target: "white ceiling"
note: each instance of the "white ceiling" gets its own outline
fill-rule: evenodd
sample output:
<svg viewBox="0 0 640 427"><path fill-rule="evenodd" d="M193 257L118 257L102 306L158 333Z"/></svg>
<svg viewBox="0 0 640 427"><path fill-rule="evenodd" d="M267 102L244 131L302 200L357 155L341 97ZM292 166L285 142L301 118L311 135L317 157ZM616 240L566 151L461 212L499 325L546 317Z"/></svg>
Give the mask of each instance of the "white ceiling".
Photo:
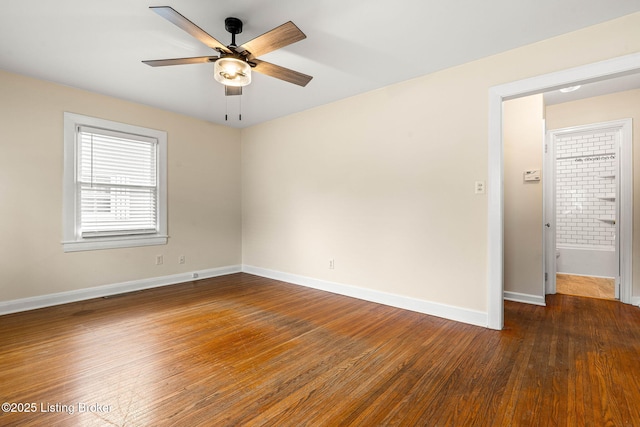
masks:
<svg viewBox="0 0 640 427"><path fill-rule="evenodd" d="M0 69L27 75L136 102L235 127L249 126L541 40L639 11L640 0L335 0L310 1L290 0L164 0L160 3L156 0L2 0L0 19ZM148 6L171 6L223 43L230 43L230 34L224 30L224 18L233 16L244 20L244 32L236 37L239 45L291 19L307 35L307 39L260 57L264 60L311 75L315 78L304 88L256 73L241 97L225 97L223 87L212 78L213 63L151 68L140 60L211 55L213 51L150 10ZM236 116L241 106L242 122ZM225 111L231 116L225 123Z"/></svg>

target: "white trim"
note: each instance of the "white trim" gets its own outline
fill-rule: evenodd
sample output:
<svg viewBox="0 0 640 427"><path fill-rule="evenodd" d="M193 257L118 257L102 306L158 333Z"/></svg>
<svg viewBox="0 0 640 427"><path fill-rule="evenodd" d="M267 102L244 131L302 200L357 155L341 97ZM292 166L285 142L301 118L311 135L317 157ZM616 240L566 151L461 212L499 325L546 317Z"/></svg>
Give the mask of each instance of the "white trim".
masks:
<svg viewBox="0 0 640 427"><path fill-rule="evenodd" d="M167 276L143 279L70 291L33 297L0 302L0 315L2 315L30 310L108 296L187 282L194 280L193 275L195 272L198 276L197 280L221 276L241 272L243 268L239 265L228 266L195 271Z"/></svg>
<svg viewBox="0 0 640 427"><path fill-rule="evenodd" d="M122 248L162 245L166 244L168 236L164 235L158 235L154 234L151 236L129 236L125 239L119 238L115 238L111 239L107 238L102 238L95 241L87 240L79 242L80 241L68 241L62 242L64 250L64 252L73 252L91 250L96 250Z"/></svg>
<svg viewBox="0 0 640 427"><path fill-rule="evenodd" d="M503 98L496 88L491 88L489 95L489 132L487 193L488 197L488 262L487 270L488 290L487 288L488 327L493 329L502 330L504 323L504 306L503 301L504 291L504 163L502 124Z"/></svg>
<svg viewBox="0 0 640 427"><path fill-rule="evenodd" d="M589 251L595 251L614 252L616 248L612 246L596 245L590 245L568 244L560 244L556 245L557 250L558 249L580 250Z"/></svg>
<svg viewBox="0 0 640 427"><path fill-rule="evenodd" d="M620 288L620 302L633 304L633 296L633 217L633 196L634 192L633 187L633 126L632 119L626 119L617 121L621 126L622 137L620 142L619 153L619 170L620 174L618 187L620 200L619 205L618 220L619 242L619 263L620 267L619 274L621 279Z"/></svg>
<svg viewBox="0 0 640 427"><path fill-rule="evenodd" d="M516 292L504 291L504 299L507 300L516 302L536 305L541 306L546 306L545 298L538 295L525 294Z"/></svg>
<svg viewBox="0 0 640 427"><path fill-rule="evenodd" d="M639 306L640 308L640 296L632 296L630 304L631 303L632 305Z"/></svg>
<svg viewBox="0 0 640 427"><path fill-rule="evenodd" d="M64 162L63 175L63 233L62 246L64 252L145 246L166 244L168 236L167 211L167 132L124 123L67 112L63 113ZM82 238L77 231L77 217L78 203L76 195L76 159L77 153L76 132L77 126L88 126L108 130L113 130L157 141L157 175L157 232L142 236L130 235L122 235L115 237L100 237Z"/></svg>
<svg viewBox="0 0 640 427"><path fill-rule="evenodd" d="M487 314L483 312L431 302L395 294L328 281L247 265L243 265L242 270L243 272L263 277L333 293L403 309L483 327L487 327Z"/></svg>
<svg viewBox="0 0 640 427"><path fill-rule="evenodd" d="M492 87L489 90L488 161L488 178L487 182L488 200L488 289L487 293L488 327L494 329L502 329L504 324L503 287L503 253L504 249L503 236L503 172L502 101L558 89L579 84L583 84L620 76L640 71L640 53L628 55L544 75Z"/></svg>

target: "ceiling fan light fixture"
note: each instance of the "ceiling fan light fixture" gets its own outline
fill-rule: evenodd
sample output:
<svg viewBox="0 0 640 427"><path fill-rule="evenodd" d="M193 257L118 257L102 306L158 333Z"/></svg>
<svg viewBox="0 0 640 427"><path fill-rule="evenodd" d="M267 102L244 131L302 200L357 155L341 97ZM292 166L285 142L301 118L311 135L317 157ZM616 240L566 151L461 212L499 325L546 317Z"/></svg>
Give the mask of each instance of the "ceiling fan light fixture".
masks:
<svg viewBox="0 0 640 427"><path fill-rule="evenodd" d="M258 59L262 55L303 40L307 37L293 22L289 21L239 46L235 42L236 35L242 32L243 24L240 19L232 17L225 18L225 28L232 36L231 44L226 46L170 6L151 6L150 9L216 52L219 56L207 56L184 58L178 58L142 61L147 65L155 67L214 62L214 79L226 87L238 89L251 83L251 75L253 71L293 84L304 87L312 80L311 76ZM227 96L240 95L242 91L234 90L224 90Z"/></svg>
<svg viewBox="0 0 640 427"><path fill-rule="evenodd" d="M251 66L246 62L240 59L232 57L224 57L217 60L214 64L214 76L215 80L227 86L241 87L251 84Z"/></svg>

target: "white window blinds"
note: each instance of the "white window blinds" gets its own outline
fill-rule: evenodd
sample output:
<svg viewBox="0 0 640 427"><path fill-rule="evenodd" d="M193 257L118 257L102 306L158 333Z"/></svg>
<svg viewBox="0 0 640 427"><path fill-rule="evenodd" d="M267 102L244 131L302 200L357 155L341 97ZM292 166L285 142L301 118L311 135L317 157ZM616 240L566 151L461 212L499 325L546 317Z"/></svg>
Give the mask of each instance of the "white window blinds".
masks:
<svg viewBox="0 0 640 427"><path fill-rule="evenodd" d="M77 126L77 166L76 170L77 220L76 230L82 238L158 233L158 161L158 141L154 138L118 132L85 126Z"/></svg>

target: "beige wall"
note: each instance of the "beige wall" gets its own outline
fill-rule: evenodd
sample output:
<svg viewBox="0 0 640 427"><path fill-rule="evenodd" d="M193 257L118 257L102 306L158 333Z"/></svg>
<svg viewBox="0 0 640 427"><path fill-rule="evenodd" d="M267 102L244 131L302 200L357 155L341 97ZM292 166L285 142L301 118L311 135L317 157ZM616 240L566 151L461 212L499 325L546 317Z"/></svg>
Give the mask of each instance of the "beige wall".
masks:
<svg viewBox="0 0 640 427"><path fill-rule="evenodd" d="M487 197L474 194L474 181L487 179L488 90L492 86L640 51L640 13L470 63L243 130L242 178L243 182L243 262L248 265L327 280L475 310L487 311ZM329 258L335 258L335 270L328 270Z"/></svg>
<svg viewBox="0 0 640 427"><path fill-rule="evenodd" d="M596 123L628 118L633 118L633 157L634 180L633 184L634 192L633 251L634 255L633 264L633 296L640 296L640 241L640 172L640 123L640 89L618 93L550 106L546 107L547 128L551 130L580 125Z"/></svg>
<svg viewBox="0 0 640 427"><path fill-rule="evenodd" d="M241 264L240 177L240 131L145 106L0 71L0 242L0 302L17 299L202 269ZM168 182L169 244L160 246L68 253L62 253L62 230L63 115L66 111L168 131ZM155 255L164 255L165 264L155 266ZM179 255L186 255L186 264L178 265Z"/></svg>
<svg viewBox="0 0 640 427"><path fill-rule="evenodd" d="M539 169L542 177L542 147L544 136L544 106L542 94L503 102L504 180L504 290L544 298L542 270L543 264L542 220L543 216L542 203L542 182L524 182L523 175L525 170Z"/></svg>

